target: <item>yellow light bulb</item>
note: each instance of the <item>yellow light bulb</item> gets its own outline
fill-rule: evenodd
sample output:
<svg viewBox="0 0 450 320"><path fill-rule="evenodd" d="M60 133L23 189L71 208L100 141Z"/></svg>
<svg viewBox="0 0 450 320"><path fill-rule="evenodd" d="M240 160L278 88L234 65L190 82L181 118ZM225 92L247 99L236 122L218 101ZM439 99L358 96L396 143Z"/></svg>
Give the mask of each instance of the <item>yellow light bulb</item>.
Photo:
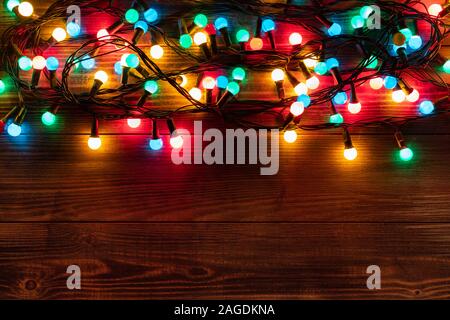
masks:
<svg viewBox="0 0 450 320"><path fill-rule="evenodd" d="M151 57L157 60L162 58L164 54L164 49L159 45L153 45L150 49L150 53Z"/></svg>
<svg viewBox="0 0 450 320"><path fill-rule="evenodd" d="M102 145L102 141L101 141L100 137L89 137L88 142L88 147L92 150L96 150L100 149L101 145Z"/></svg>
<svg viewBox="0 0 450 320"><path fill-rule="evenodd" d="M373 90L378 90L382 88L384 84L383 79L381 77L377 77L370 80L370 85Z"/></svg>
<svg viewBox="0 0 450 320"><path fill-rule="evenodd" d="M299 116L304 113L305 108L302 102L295 102L291 105L290 110L290 111L295 117Z"/></svg>
<svg viewBox="0 0 450 320"><path fill-rule="evenodd" d="M357 102L359 103L349 103L348 105L348 109L350 113L355 114L359 113L361 111L362 107L361 103Z"/></svg>
<svg viewBox="0 0 450 320"><path fill-rule="evenodd" d="M430 15L435 16L435 17L439 15L439 14L443 9L441 5L439 4L432 4L428 9L428 10L430 14Z"/></svg>
<svg viewBox="0 0 450 320"><path fill-rule="evenodd" d="M184 142L182 136L177 135L172 137L171 136L170 143L173 149L178 149L182 148Z"/></svg>
<svg viewBox="0 0 450 320"><path fill-rule="evenodd" d="M33 58L32 63L34 69L39 70L43 70L46 66L46 59L44 57L40 56L37 56Z"/></svg>
<svg viewBox="0 0 450 320"><path fill-rule="evenodd" d="M308 92L308 88L306 84L304 83L299 83L294 89L295 92L297 96L304 95L306 95Z"/></svg>
<svg viewBox="0 0 450 320"><path fill-rule="evenodd" d="M298 136L295 130L286 130L284 134L284 140L288 143L294 143L297 139Z"/></svg>
<svg viewBox="0 0 450 320"><path fill-rule="evenodd" d="M97 37L98 39L102 38L102 40L108 40L110 39L109 34L109 32L105 29L100 29L97 33Z"/></svg>
<svg viewBox="0 0 450 320"><path fill-rule="evenodd" d="M302 37L299 33L295 32L289 36L289 42L292 46L296 45L300 45L302 42Z"/></svg>
<svg viewBox="0 0 450 320"><path fill-rule="evenodd" d="M309 68L315 68L318 63L319 62L315 59L308 58L303 60L304 64Z"/></svg>
<svg viewBox="0 0 450 320"><path fill-rule="evenodd" d="M97 71L95 75L95 79L100 81L104 84L105 83L108 81L108 74L106 72L102 71Z"/></svg>
<svg viewBox="0 0 450 320"><path fill-rule="evenodd" d="M202 93L200 89L195 87L193 88L189 91L190 96L194 99L198 101L200 101L202 97Z"/></svg>
<svg viewBox="0 0 450 320"><path fill-rule="evenodd" d="M18 10L20 15L25 17L29 17L33 14L34 10L34 9L31 3L27 2L23 2L19 4Z"/></svg>
<svg viewBox="0 0 450 320"><path fill-rule="evenodd" d="M308 88L313 90L318 88L320 84L320 80L315 76L312 77L306 80L306 85Z"/></svg>
<svg viewBox="0 0 450 320"><path fill-rule="evenodd" d="M414 89L412 93L407 96L406 99L410 102L417 102L419 100L420 96L419 92L415 89Z"/></svg>
<svg viewBox="0 0 450 320"><path fill-rule="evenodd" d="M396 90L395 89L392 93L392 100L395 102L400 103L404 101L405 101L406 97L405 93L400 89Z"/></svg>
<svg viewBox="0 0 450 320"><path fill-rule="evenodd" d="M285 76L285 72L281 69L274 69L272 73L272 77L273 81L277 82L280 81L284 80Z"/></svg>
<svg viewBox="0 0 450 320"><path fill-rule="evenodd" d="M203 87L206 89L211 90L215 88L216 84L216 82L214 78L210 77L205 77L202 82Z"/></svg>
<svg viewBox="0 0 450 320"><path fill-rule="evenodd" d="M199 46L203 44L207 43L207 35L203 32L197 32L194 36L194 43Z"/></svg>
<svg viewBox="0 0 450 320"><path fill-rule="evenodd" d="M130 128L134 128L134 129L139 127L141 124L141 119L127 119L127 123Z"/></svg>
<svg viewBox="0 0 450 320"><path fill-rule="evenodd" d="M66 39L67 35L66 30L58 27L59 28L55 28L52 33L52 37L58 42L60 42Z"/></svg>
<svg viewBox="0 0 450 320"><path fill-rule="evenodd" d="M185 87L186 86L188 82L188 78L184 75L182 75L180 76L182 80L180 84L181 87Z"/></svg>
<svg viewBox="0 0 450 320"><path fill-rule="evenodd" d="M347 160L352 161L356 159L358 155L356 148L352 147L354 148L345 149L344 152L344 156Z"/></svg>

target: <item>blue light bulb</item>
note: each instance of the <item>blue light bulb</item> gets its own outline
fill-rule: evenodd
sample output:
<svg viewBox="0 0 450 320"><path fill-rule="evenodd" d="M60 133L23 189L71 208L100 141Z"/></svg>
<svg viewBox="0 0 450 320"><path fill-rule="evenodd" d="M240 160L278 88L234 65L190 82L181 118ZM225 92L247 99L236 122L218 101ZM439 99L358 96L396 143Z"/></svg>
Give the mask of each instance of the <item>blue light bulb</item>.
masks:
<svg viewBox="0 0 450 320"><path fill-rule="evenodd" d="M339 67L339 63L337 59L333 58L331 58L326 60L326 65L329 71L330 70L333 68L337 68Z"/></svg>
<svg viewBox="0 0 450 320"><path fill-rule="evenodd" d="M228 21L224 18L222 17L220 17L215 20L214 25L217 30L221 30L221 29L229 27L228 26Z"/></svg>
<svg viewBox="0 0 450 320"><path fill-rule="evenodd" d="M422 101L419 106L419 110L421 114L427 115L431 114L434 110L435 108L434 104L430 101L426 100L427 101Z"/></svg>
<svg viewBox="0 0 450 320"><path fill-rule="evenodd" d="M262 28L263 32L267 32L275 30L275 22L271 19L264 19L262 22Z"/></svg>
<svg viewBox="0 0 450 320"><path fill-rule="evenodd" d="M163 146L163 142L162 139L158 138L160 139L151 139L149 143L150 148L155 151L161 150Z"/></svg>
<svg viewBox="0 0 450 320"><path fill-rule="evenodd" d="M115 73L119 75L122 75L123 71L122 65L120 61L119 61L115 63L114 66Z"/></svg>
<svg viewBox="0 0 450 320"><path fill-rule="evenodd" d="M22 127L14 123L12 123L8 126L7 130L8 134L13 137L16 137L20 135L22 131Z"/></svg>
<svg viewBox="0 0 450 320"><path fill-rule="evenodd" d="M336 36L341 34L342 30L341 26L339 24L335 23L333 23L328 29L328 34L331 36Z"/></svg>
<svg viewBox="0 0 450 320"><path fill-rule="evenodd" d="M82 58L81 65L84 69L89 70L93 69L95 66L95 59L91 58L89 55L86 55Z"/></svg>
<svg viewBox="0 0 450 320"><path fill-rule="evenodd" d="M338 92L333 99L333 101L335 104L342 105L346 103L348 98L346 92Z"/></svg>
<svg viewBox="0 0 450 320"><path fill-rule="evenodd" d="M67 24L66 28L67 32L70 36L75 38L79 36L81 32L81 28L80 25L74 22L71 22Z"/></svg>
<svg viewBox="0 0 450 320"><path fill-rule="evenodd" d="M385 88L390 90L394 89L397 85L398 82L396 78L391 76L386 76L384 80L384 84Z"/></svg>
<svg viewBox="0 0 450 320"><path fill-rule="evenodd" d="M146 81L144 85L144 89L148 92L152 94L156 93L158 91L159 87L157 82L152 80L148 80L150 81Z"/></svg>
<svg viewBox="0 0 450 320"><path fill-rule="evenodd" d="M142 21L139 21L134 25L134 29L139 29L143 30L144 33L147 33L148 29L148 24L146 22Z"/></svg>
<svg viewBox="0 0 450 320"><path fill-rule="evenodd" d="M217 87L220 89L226 89L226 88L228 85L229 81L227 77L222 75L222 76L217 77L216 82Z"/></svg>
<svg viewBox="0 0 450 320"><path fill-rule="evenodd" d="M59 62L57 58L53 57L49 57L46 61L46 65L48 70L51 71L55 71L57 70L59 66Z"/></svg>
<svg viewBox="0 0 450 320"><path fill-rule="evenodd" d="M311 102L311 98L307 95L303 94L304 95L300 95L297 99L297 102L301 102L303 104L304 108L306 108L310 106Z"/></svg>
<svg viewBox="0 0 450 320"><path fill-rule="evenodd" d="M408 46L412 49L414 50L418 50L422 45L423 42L421 37L418 35L413 35L408 42Z"/></svg>
<svg viewBox="0 0 450 320"><path fill-rule="evenodd" d="M315 73L316 73L320 75L324 75L326 74L328 70L327 66L325 62L318 62L314 69Z"/></svg>
<svg viewBox="0 0 450 320"><path fill-rule="evenodd" d="M155 9L151 8L144 12L144 16L145 20L149 23L153 23L157 21L159 17L159 16L158 12Z"/></svg>

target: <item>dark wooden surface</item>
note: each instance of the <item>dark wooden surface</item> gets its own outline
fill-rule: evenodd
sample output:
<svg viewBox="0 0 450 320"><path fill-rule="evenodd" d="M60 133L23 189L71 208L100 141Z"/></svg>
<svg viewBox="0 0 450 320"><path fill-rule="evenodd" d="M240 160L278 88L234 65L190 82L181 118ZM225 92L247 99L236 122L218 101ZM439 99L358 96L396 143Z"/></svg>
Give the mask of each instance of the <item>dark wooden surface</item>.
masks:
<svg viewBox="0 0 450 320"><path fill-rule="evenodd" d="M395 144L391 133L386 131L361 131L353 137L361 156L354 164L342 160L342 139L339 132L303 134L295 145L281 144L280 172L277 176L261 177L256 166L176 166L171 163L169 150L152 153L147 147L148 125L132 132L122 123L102 123L103 147L100 152L90 152L86 146L90 118L75 110L63 110L56 129L45 130L39 122L39 112L32 112L28 118L24 135L17 139L0 136L0 299L167 299L174 298L193 299L222 298L247 299L314 299L450 298L450 242L449 123L447 118L412 124L407 130L409 142L416 152L416 159L407 165L394 160ZM414 105L401 108L387 100L387 92L381 93L379 103L370 90L363 90L362 96L368 107L367 114L413 114ZM69 291L66 287L66 267L73 263L82 268L82 291ZM369 291L366 287L366 267L376 264L382 269L382 291ZM264 85L266 96L274 95L273 87L267 88L267 78L251 75L244 96L254 94ZM16 98L13 93L0 99L0 110L6 110ZM182 104L168 88L159 103L169 100L176 106ZM443 95L422 84L424 96L438 97ZM308 115L312 121L325 117L327 112L312 111ZM181 121L183 127L192 127L192 117ZM215 118L207 118L211 126L222 125ZM12 23L11 18L5 18L0 25Z"/></svg>

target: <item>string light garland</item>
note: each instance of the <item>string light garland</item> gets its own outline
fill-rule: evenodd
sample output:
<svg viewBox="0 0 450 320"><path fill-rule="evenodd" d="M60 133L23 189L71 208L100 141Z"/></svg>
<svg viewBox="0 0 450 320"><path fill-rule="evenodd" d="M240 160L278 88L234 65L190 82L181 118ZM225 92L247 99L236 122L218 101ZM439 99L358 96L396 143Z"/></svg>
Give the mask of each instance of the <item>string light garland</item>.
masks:
<svg viewBox="0 0 450 320"><path fill-rule="evenodd" d="M149 146L153 150L159 150L165 146L159 134L158 122L164 120L171 134L170 145L174 148L181 148L184 139L175 132L175 119L187 113L211 113L245 128L281 129L286 141L293 144L298 138L298 130L322 130L342 128L344 135L344 158L354 160L359 156L350 136L351 128L386 126L393 129L402 161L410 161L415 153L407 147L401 130L407 123L448 113L448 85L438 73L450 73L450 60L442 60L439 50L448 33L445 19L450 11L449 7L434 4L428 8L419 1L353 1L345 8L337 1L313 1L298 6L290 2L273 4L256 0L244 1L189 1L191 10L180 13L149 6L145 1L133 1L128 8L115 8L107 1L57 1L38 18L31 3L17 0L9 0L4 7L17 18L17 23L3 32L1 52L2 66L13 86L6 88L4 80L0 81L0 95L7 90L18 93L18 104L2 118L1 124L11 136L19 136L27 113L52 101L53 105L44 109L41 120L45 126L53 126L60 108L76 105L92 117L91 134L87 142L90 149L97 150L102 146L99 127L100 121L126 121L131 129L139 128L142 119L150 119L153 125ZM364 114L364 108L358 96L358 89L366 83L374 90L389 89L395 102L416 104L417 114L405 117L394 116L346 122L339 110L346 103L350 114ZM49 39L42 39L41 30L50 22L63 22L69 5L78 5L87 16L105 12L117 20L114 24L93 34L86 34L82 25L74 22L54 29ZM277 95L270 101L243 100L238 97L249 81L248 74L267 71L275 85ZM169 108L155 108L149 98L157 93L165 95L160 86L165 81L188 101L188 105ZM408 84L407 78L431 83L446 94L436 102L422 99L419 91ZM102 59L110 55L122 57L110 69L121 75L120 87L108 87L109 71L95 69ZM188 65L181 70L163 70L158 63L166 50L171 50ZM311 108L325 108L330 109L328 121L315 124L302 124L302 118ZM91 82L82 93L72 90L71 75L81 68L90 74ZM80 45L63 63L47 52L71 40ZM236 28L233 20L238 13L256 22L256 30ZM371 30L365 23L375 12L371 5L379 6L381 13L381 29ZM277 34L281 25L295 26L296 32L291 32L284 41L290 45L284 49ZM355 48L360 54L359 61L346 61L343 48ZM349 17L353 31L341 24L336 18L336 14ZM198 75L196 85L187 89L187 75ZM141 41L149 33L152 47L144 50ZM334 85L325 86L318 76L334 78ZM314 39L306 42L301 30L313 35ZM30 82L23 78L31 69L32 73ZM49 80L48 88L42 82L42 74ZM268 122L256 121L262 114ZM427 35L420 29L426 24ZM215 78L206 73L218 74ZM297 78L296 71L303 77Z"/></svg>

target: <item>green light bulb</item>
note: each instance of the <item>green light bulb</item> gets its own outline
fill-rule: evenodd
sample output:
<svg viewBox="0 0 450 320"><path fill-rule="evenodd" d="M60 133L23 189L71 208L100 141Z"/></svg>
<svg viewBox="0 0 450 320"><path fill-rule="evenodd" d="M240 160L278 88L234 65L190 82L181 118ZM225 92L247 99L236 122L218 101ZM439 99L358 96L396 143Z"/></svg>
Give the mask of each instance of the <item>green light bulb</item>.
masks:
<svg viewBox="0 0 450 320"><path fill-rule="evenodd" d="M351 20L352 27L355 29L358 29L363 27L364 25L364 18L359 15L358 16L354 16Z"/></svg>
<svg viewBox="0 0 450 320"><path fill-rule="evenodd" d="M0 94L2 94L6 91L6 87L5 83L1 80L0 81Z"/></svg>
<svg viewBox="0 0 450 320"><path fill-rule="evenodd" d="M191 36L187 34L184 34L180 36L179 42L181 46L182 47L186 49L190 48L192 45L192 38Z"/></svg>
<svg viewBox="0 0 450 320"><path fill-rule="evenodd" d="M450 73L450 60L447 60L443 66L443 68L444 72L449 73Z"/></svg>
<svg viewBox="0 0 450 320"><path fill-rule="evenodd" d="M342 115L338 113L336 114L334 114L330 116L329 122L333 124L342 124L344 121L344 119Z"/></svg>
<svg viewBox="0 0 450 320"><path fill-rule="evenodd" d="M244 29L242 29L238 31L236 35L236 38L238 42L245 42L249 41L250 37L250 35L248 31Z"/></svg>
<svg viewBox="0 0 450 320"><path fill-rule="evenodd" d="M245 79L246 73L244 69L240 67L236 67L232 72L232 76L234 80L239 81L243 81Z"/></svg>
<svg viewBox="0 0 450 320"><path fill-rule="evenodd" d="M41 118L43 124L47 126L52 126L56 121L56 116L52 113L48 111L44 113Z"/></svg>
<svg viewBox="0 0 450 320"><path fill-rule="evenodd" d="M413 152L410 148L403 148L399 153L401 160L407 162L405 161L410 161L414 157L414 153Z"/></svg>
<svg viewBox="0 0 450 320"><path fill-rule="evenodd" d="M208 18L203 14L197 14L194 19L194 22L198 27L203 28L208 24Z"/></svg>
<svg viewBox="0 0 450 320"><path fill-rule="evenodd" d="M371 69L375 69L377 67L378 63L378 59L376 57L372 56L369 59L369 61L371 61L367 67L365 68Z"/></svg>
<svg viewBox="0 0 450 320"><path fill-rule="evenodd" d="M125 18L127 22L131 24L135 24L139 19L139 12L136 10L132 8L125 13Z"/></svg>

